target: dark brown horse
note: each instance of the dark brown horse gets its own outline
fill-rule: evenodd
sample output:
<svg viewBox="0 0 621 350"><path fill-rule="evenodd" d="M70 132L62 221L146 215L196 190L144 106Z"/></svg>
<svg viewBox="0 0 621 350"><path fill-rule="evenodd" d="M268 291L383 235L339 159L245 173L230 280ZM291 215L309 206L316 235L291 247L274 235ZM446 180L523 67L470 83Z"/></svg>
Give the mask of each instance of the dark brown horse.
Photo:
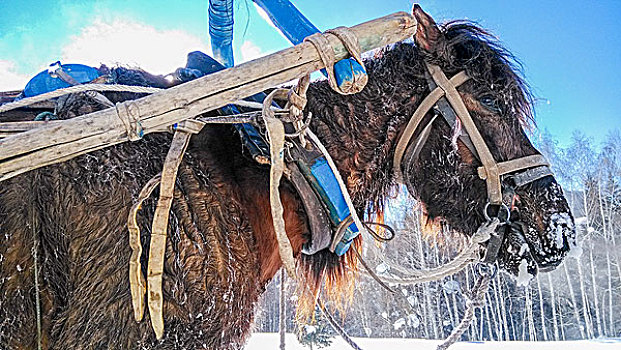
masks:
<svg viewBox="0 0 621 350"><path fill-rule="evenodd" d="M254 303L281 265L271 219L268 188L269 167L255 163L245 154L237 134L231 126L212 125L194 137L180 167L169 225L163 285L165 332L162 340L156 340L147 316L138 324L133 318L128 277L129 249L126 224L128 212L145 183L160 171L171 139L170 134L152 134L137 142L119 145L21 175L0 184L0 349L37 349L37 315L39 311L44 349L233 349L242 347L252 324ZM313 113L312 127L335 160L360 214L380 209L395 183L392 159L398 139L413 112L429 92L424 62L438 64L449 78L463 69L472 78L458 89L495 159L503 161L538 153L522 131L531 118L530 95L514 67L512 57L477 26L457 21L438 28L430 17L415 6L419 27L414 43L400 43L384 50L366 63L370 81L363 91L353 96L341 96L333 92L325 81L311 84L306 110ZM409 177L405 179L430 219L444 222L457 231L470 236L485 220L482 211L487 200L485 182L477 176L478 161L456 135L459 131L438 120L418 157L407 163ZM516 275L520 262L526 261L529 273L558 265L568 250L573 239L573 221L560 187L549 175L516 190L511 219L518 229L505 238L498 257L501 267ZM299 272L305 274L315 287L326 278L339 294L352 282L346 265L355 263L352 251L340 258L326 250L307 257L300 253L302 245L311 239L303 206L292 186L286 182L281 185L287 231L299 263ZM69 97L57 114L64 119L101 108L86 96ZM142 241L147 253L156 195L147 200L138 218L142 228ZM114 101L125 99L126 95L109 93L108 97Z"/></svg>

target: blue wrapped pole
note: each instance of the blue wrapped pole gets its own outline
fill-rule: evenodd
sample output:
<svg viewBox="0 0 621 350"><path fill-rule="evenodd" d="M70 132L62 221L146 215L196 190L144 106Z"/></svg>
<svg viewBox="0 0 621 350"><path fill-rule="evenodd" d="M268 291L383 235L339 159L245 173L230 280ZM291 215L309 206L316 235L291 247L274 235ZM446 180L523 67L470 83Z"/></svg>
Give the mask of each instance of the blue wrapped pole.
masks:
<svg viewBox="0 0 621 350"><path fill-rule="evenodd" d="M302 43L305 38L313 34L321 32L288 0L252 0L264 10L272 22L292 44L296 45ZM355 76L366 74L365 68L352 58L341 60L334 65L334 71L337 85L342 88L344 84L352 84L355 80ZM321 71L326 75L325 71Z"/></svg>
<svg viewBox="0 0 621 350"><path fill-rule="evenodd" d="M300 44L308 36L320 32L289 0L252 0L264 10L273 23L287 38L294 45Z"/></svg>
<svg viewBox="0 0 621 350"><path fill-rule="evenodd" d="M231 67L234 66L234 60L232 44L233 36L233 26L234 22L233 15L233 0L209 0L209 7L208 11L209 19L209 32L211 40L212 51L215 59L227 67Z"/></svg>

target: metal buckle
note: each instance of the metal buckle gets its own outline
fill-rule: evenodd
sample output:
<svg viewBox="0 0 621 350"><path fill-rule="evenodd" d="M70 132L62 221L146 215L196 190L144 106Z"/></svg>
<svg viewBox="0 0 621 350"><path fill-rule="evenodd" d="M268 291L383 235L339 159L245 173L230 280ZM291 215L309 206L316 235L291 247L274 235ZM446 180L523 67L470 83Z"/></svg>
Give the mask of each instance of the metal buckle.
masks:
<svg viewBox="0 0 621 350"><path fill-rule="evenodd" d="M510 220L510 210L506 204L503 203L499 205L498 213L495 217L501 222L504 222L504 224L508 224ZM490 222L492 219L489 213L489 210L491 203L489 202L485 205L483 213L486 220L486 221ZM503 212L503 208L506 214L506 218L503 220L501 217L501 213Z"/></svg>

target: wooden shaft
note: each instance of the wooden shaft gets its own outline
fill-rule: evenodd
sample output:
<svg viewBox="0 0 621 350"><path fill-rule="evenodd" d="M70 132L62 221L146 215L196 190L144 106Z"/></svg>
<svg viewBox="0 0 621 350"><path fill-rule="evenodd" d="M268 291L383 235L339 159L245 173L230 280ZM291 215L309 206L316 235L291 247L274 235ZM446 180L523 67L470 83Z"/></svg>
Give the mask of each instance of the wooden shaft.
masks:
<svg viewBox="0 0 621 350"><path fill-rule="evenodd" d="M223 106L271 87L300 77L324 67L314 47L309 42L298 45L264 57L221 71L203 77L139 99L124 103L128 111L135 113L145 134L158 131L167 126ZM0 140L0 161L11 159L11 164L0 163L0 181L30 170L69 159L90 150L103 148L127 141L128 137L124 124L118 117L116 107L103 110L32 130ZM406 12L399 12L354 26L350 29L358 38L362 51L369 51L411 37L416 31L416 19ZM329 35L327 37L335 52L336 59L343 59L349 55L343 45L336 37ZM53 151L48 151L42 162L34 161L33 157L22 162L21 156L53 147ZM81 145L74 147L72 143L79 140Z"/></svg>

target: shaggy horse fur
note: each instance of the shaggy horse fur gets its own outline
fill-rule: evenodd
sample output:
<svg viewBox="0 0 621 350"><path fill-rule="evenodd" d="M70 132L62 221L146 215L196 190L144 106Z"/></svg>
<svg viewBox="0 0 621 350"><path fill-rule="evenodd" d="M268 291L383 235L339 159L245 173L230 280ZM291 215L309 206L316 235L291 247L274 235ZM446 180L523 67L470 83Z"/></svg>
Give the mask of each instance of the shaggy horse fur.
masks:
<svg viewBox="0 0 621 350"><path fill-rule="evenodd" d="M251 327L254 303L281 265L271 220L268 187L269 168L255 163L243 152L239 137L230 126L210 125L193 138L179 169L169 225L163 282L165 333L161 342L154 337L147 314L141 323L134 321L128 279L129 249L126 225L127 214L145 183L160 171L172 137L168 134L147 135L143 140L114 146L7 180L0 186L0 349L36 349L37 317L33 255L37 256L44 349L234 349L242 347ZM329 150L348 186L358 212L381 210L394 184L392 162L395 144L408 119L429 90L424 75L424 59L440 65L449 76L464 68L473 79L459 89L478 126L498 161L536 153L520 127L530 116L528 96L507 55L480 29L468 23L453 23L439 29L418 7L414 11L420 24L415 44L399 43L366 62L370 82L360 94L342 97L333 92L325 81L313 83L309 90L307 112L313 112L313 129ZM415 168L415 177L409 180L431 219L447 221L455 230L470 235L483 221L480 208L485 204L485 183L476 176L477 161L459 141L452 142L455 131L438 121L418 161L406 165ZM557 264L567 250L571 229L565 230L561 246L551 253L548 232L554 213L567 212L567 204L551 178L519 190L519 207L527 242L535 254L528 261L530 272L543 265ZM316 293L325 278L334 289L331 295L342 295L352 280L347 264L355 265L352 253L340 258L326 250L309 257L300 254L302 244L310 239L303 206L289 183L281 184L286 226L301 270ZM97 103L81 93L64 99L57 113L62 118L70 118L102 108ZM139 215L144 251L142 259L144 273L156 193L145 202ZM114 69L118 83L130 83L143 78L146 85L158 85L157 80L142 72ZM507 252L500 259L506 269L515 273L515 259ZM108 93L114 102L138 96L130 94ZM541 200L554 202L549 212L540 210ZM551 263L537 255L557 256ZM504 243L512 248L511 238ZM359 239L353 249L360 249Z"/></svg>

